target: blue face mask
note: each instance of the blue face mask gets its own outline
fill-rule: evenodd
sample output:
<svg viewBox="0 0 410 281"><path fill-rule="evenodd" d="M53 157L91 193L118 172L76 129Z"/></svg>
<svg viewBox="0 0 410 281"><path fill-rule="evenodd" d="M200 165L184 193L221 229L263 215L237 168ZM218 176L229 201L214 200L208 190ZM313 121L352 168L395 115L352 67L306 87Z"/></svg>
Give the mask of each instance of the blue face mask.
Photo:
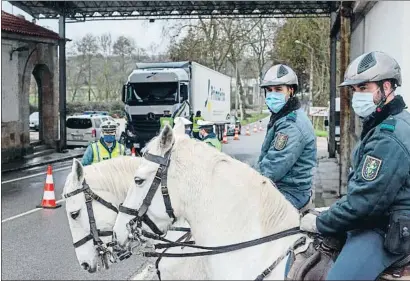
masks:
<svg viewBox="0 0 410 281"><path fill-rule="evenodd" d="M282 93L274 92L267 92L266 99L265 97L265 102L269 109L275 113L277 113L283 108L286 103L286 95Z"/></svg>
<svg viewBox="0 0 410 281"><path fill-rule="evenodd" d="M359 116L364 118L368 116L373 113L376 109L377 105L374 104L373 99L373 92L354 92L352 102L352 106L355 113Z"/></svg>
<svg viewBox="0 0 410 281"><path fill-rule="evenodd" d="M104 135L104 136L103 138L106 143L113 143L115 140L115 135Z"/></svg>

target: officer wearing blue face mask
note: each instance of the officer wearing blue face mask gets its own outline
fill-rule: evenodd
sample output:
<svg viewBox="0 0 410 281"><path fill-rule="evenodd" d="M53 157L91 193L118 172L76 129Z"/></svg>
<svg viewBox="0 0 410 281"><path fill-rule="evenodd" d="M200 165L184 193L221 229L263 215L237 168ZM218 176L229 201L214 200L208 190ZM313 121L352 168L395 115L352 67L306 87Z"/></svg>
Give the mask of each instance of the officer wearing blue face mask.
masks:
<svg viewBox="0 0 410 281"><path fill-rule="evenodd" d="M85 166L120 156L125 154L125 146L122 144L116 141L116 136L117 124L114 122L109 120L105 121L101 124L101 136L99 141L90 144L87 148L82 159L82 165Z"/></svg>
<svg viewBox="0 0 410 281"><path fill-rule="evenodd" d="M298 87L298 80L294 71L289 67L282 64L271 67L266 73L261 86L265 91L265 101L272 114L268 126L266 135L256 169L263 175L269 178L277 187L286 198L299 210L306 206L310 203L312 183L312 170L316 163L316 140L313 127L307 115L301 108L300 102L295 95Z"/></svg>
<svg viewBox="0 0 410 281"><path fill-rule="evenodd" d="M363 130L359 141L352 155L352 171L348 178L348 194L336 202L327 210L317 215L310 213L302 217L300 228L305 231L318 233L329 236L347 234L347 241L327 276L327 280L376 280L383 271L397 261L410 255L410 113L405 110L406 106L401 95L395 95L395 88L402 85L401 70L395 59L382 52L370 52L360 56L351 63L346 71L344 82L339 86L350 86L354 92L352 102L352 106L356 114L360 116L363 122ZM402 260L401 264L409 263ZM405 271L400 269L399 273Z"/></svg>

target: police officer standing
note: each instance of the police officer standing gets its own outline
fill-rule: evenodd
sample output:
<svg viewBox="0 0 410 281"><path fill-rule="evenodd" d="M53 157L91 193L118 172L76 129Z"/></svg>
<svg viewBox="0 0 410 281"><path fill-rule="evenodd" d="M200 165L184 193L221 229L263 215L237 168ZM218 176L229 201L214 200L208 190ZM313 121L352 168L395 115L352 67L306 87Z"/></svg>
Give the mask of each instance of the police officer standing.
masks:
<svg viewBox="0 0 410 281"><path fill-rule="evenodd" d="M197 110L195 118L194 116L192 122L193 123L193 127L192 131L193 133L193 137L200 140L199 131L198 121L201 120L203 121L204 120L201 115L201 111Z"/></svg>
<svg viewBox="0 0 410 281"><path fill-rule="evenodd" d="M82 161L82 165L85 166L105 160L117 157L125 154L125 146L122 144L116 141L116 134L117 124L114 122L109 120L105 121L101 124L101 135L100 139L96 142L91 143L87 148L83 156Z"/></svg>
<svg viewBox="0 0 410 281"><path fill-rule="evenodd" d="M269 178L276 185L279 190L297 209L301 209L310 203L312 183L312 170L316 163L316 140L313 127L309 119L306 114L301 108L300 102L295 95L298 87L298 80L294 71L290 67L280 64L272 67L266 72L261 86L265 91L265 102L272 114L267 128L267 132L256 168L261 174Z"/></svg>
<svg viewBox="0 0 410 281"><path fill-rule="evenodd" d="M185 130L185 134L187 134L190 138L191 136L191 130L192 122L187 119L184 117L176 117L175 119L175 123L177 123L178 119L180 119L184 125Z"/></svg>
<svg viewBox="0 0 410 281"><path fill-rule="evenodd" d="M200 139L209 145L216 148L216 149L220 151L222 150L222 146L216 135L213 130L213 123L208 121L199 120L197 123L198 124L199 132Z"/></svg>
<svg viewBox="0 0 410 281"><path fill-rule="evenodd" d="M395 59L382 52L370 52L360 56L351 63L346 71L344 81L340 86L350 86L354 92L352 102L352 106L355 112L363 120L363 130L358 144L353 153L352 166L353 170L349 176L347 195L332 205L328 210L322 212L317 216L310 212L301 219L301 229L310 232L317 232L323 235L333 236L347 233L347 240L342 250L327 277L328 280L375 280L388 267L406 255L410 255L410 114L405 110L406 106L401 96L395 94L395 89L402 84L401 72L400 67Z"/></svg>
<svg viewBox="0 0 410 281"><path fill-rule="evenodd" d="M163 129L166 124L167 124L172 127L173 127L174 122L173 121L173 117L172 119L171 114L169 110L164 110L164 112L163 117L160 117L160 129Z"/></svg>

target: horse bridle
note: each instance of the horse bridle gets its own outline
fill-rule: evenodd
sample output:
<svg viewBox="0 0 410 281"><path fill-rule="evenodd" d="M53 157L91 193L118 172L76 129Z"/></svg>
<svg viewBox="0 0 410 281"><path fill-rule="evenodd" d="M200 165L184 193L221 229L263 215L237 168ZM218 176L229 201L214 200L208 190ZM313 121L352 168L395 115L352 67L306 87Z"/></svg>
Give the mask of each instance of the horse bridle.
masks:
<svg viewBox="0 0 410 281"><path fill-rule="evenodd" d="M169 166L172 147L165 155L164 157L150 154L151 153L144 153L143 157L149 161L159 164L158 168L153 181L149 190L146 196L143 201L143 203L138 210L126 207L120 204L119 208L119 212L134 216L127 225L131 236L135 234L135 230L141 228L143 222L156 234L161 236L165 234L155 225L155 224L149 217L147 214L148 209L151 204L156 193L161 183L161 191L168 216L173 220L173 224L176 220L176 217L175 217L168 191L167 182L167 173Z"/></svg>
<svg viewBox="0 0 410 281"><path fill-rule="evenodd" d="M122 206L122 203L119 207L119 211L131 215L136 216L127 224L127 228L130 232L130 239L138 239L142 236L156 240L164 241L168 244L156 244L155 249L167 249L180 246L200 249L205 251L194 252L190 253L168 253L144 252L142 256L149 257L194 257L221 254L259 245L289 236L302 233L299 227L292 228L260 238L238 243L223 246L211 247L195 245L192 243L187 243L176 241L171 241L163 237L164 233L160 231L153 221L148 217L147 213L148 209L159 186L161 183L161 191L163 196L167 214L175 222L176 218L174 214L167 188L167 173L170 162L171 148L163 157L151 154L147 152L142 156L149 161L159 164L156 174L149 190L141 206L138 210ZM271 273L282 260L292 251L306 243L306 237L301 237L256 278L256 280L262 280ZM155 234L145 231L141 229L143 221Z"/></svg>
<svg viewBox="0 0 410 281"><path fill-rule="evenodd" d="M113 231L102 231L97 228L92 205L92 201L94 200L118 214L118 209L113 205L99 196L91 190L89 186L84 179L82 183L82 188L78 189L74 191L64 195L64 198L68 198L83 192L85 197L86 206L87 210L90 228L90 234L72 244L77 248L83 245L92 239L95 246L99 256L101 256L103 261L104 265L108 267L108 263L105 259L108 253L110 253L107 247L112 247L116 244L112 242L104 244L100 237L107 237L113 235Z"/></svg>

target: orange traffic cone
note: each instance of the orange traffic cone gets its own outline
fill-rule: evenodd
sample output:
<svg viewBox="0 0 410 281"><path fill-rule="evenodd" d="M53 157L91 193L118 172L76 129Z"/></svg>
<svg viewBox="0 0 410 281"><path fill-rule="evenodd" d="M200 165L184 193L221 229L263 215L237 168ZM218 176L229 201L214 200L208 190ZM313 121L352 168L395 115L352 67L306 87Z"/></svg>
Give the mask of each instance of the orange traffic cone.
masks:
<svg viewBox="0 0 410 281"><path fill-rule="evenodd" d="M135 147L132 147L131 151L131 155L132 157L136 157Z"/></svg>
<svg viewBox="0 0 410 281"><path fill-rule="evenodd" d="M262 122L261 124L260 122L259 131L263 131Z"/></svg>
<svg viewBox="0 0 410 281"><path fill-rule="evenodd" d="M54 209L60 207L61 207L61 205L56 203L54 189L54 185L52 173L52 169L51 165L48 165L46 180L44 188L44 192L42 201L40 205L36 206L37 208L41 208Z"/></svg>
<svg viewBox="0 0 410 281"><path fill-rule="evenodd" d="M250 129L249 124L246 128L246 136L250 136L251 134L250 133Z"/></svg>
<svg viewBox="0 0 410 281"><path fill-rule="evenodd" d="M256 133L258 132L257 126L258 125L254 124L253 132Z"/></svg>
<svg viewBox="0 0 410 281"><path fill-rule="evenodd" d="M228 142L227 134L227 130L225 128L223 136L223 141L222 142L223 144L227 144Z"/></svg>
<svg viewBox="0 0 410 281"><path fill-rule="evenodd" d="M233 140L239 140L238 128L235 128L235 134Z"/></svg>

